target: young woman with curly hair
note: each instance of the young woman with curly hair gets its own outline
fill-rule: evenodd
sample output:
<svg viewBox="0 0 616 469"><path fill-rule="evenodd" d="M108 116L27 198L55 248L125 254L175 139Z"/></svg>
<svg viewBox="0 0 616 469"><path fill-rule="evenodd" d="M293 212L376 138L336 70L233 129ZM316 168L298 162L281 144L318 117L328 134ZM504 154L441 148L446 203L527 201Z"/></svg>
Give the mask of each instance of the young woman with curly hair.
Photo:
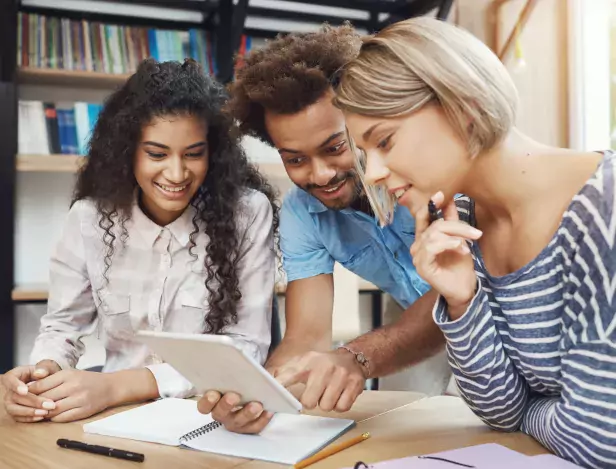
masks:
<svg viewBox="0 0 616 469"><path fill-rule="evenodd" d="M34 365L15 368L4 376L6 411L21 423L46 419L63 422L84 418L115 405L160 397L185 397L192 393L192 384L132 337L136 331L146 330L233 335L249 354L264 363L270 342L270 324L275 272L274 237L279 219L273 190L245 157L231 121L220 112L227 97L222 86L203 74L195 61L159 63L148 59L128 81L108 99L92 134L87 162L79 174L72 204L62 236L51 259L49 305L30 359ZM74 369L84 351L83 336L97 332L107 350L104 374Z"/></svg>

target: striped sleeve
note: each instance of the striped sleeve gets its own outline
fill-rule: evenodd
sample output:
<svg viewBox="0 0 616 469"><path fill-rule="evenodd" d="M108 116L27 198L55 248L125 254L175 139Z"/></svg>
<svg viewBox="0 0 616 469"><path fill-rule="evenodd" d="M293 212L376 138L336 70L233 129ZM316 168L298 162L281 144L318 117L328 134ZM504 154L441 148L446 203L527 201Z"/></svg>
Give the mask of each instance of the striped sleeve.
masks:
<svg viewBox="0 0 616 469"><path fill-rule="evenodd" d="M484 286L478 281L478 290L467 311L454 322L449 319L446 300L441 296L435 305L434 320L443 332L446 339L449 359L461 396L478 417L492 428L503 431L515 431L519 429L529 397L529 389L525 380L521 377L505 351L491 312L489 298Z"/></svg>
<svg viewBox="0 0 616 469"><path fill-rule="evenodd" d="M535 397L530 399L525 413L522 430L533 437L546 447L560 456L585 467L600 468L616 466L616 343L611 340L580 343L567 353L562 362L562 378L563 391L559 397Z"/></svg>
<svg viewBox="0 0 616 469"><path fill-rule="evenodd" d="M568 215L570 220L566 227L568 236L575 244L575 253L569 275L569 284L577 287L567 302L564 310L567 316L577 318L576 327L571 329L564 339L565 344L571 343L561 358L561 375L562 391L559 397L537 397L530 400L523 423L523 430L554 452L585 467L602 468L616 466L616 229L616 159L606 163L599 177L593 180L575 200L575 205Z"/></svg>

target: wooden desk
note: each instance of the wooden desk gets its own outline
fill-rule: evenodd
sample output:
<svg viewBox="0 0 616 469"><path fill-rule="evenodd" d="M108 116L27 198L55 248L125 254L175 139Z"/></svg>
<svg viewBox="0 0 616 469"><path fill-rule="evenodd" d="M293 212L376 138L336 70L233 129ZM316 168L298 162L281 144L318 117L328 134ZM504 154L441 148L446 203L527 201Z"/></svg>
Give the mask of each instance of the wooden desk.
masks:
<svg viewBox="0 0 616 469"><path fill-rule="evenodd" d="M48 423L22 424L15 423L4 411L4 407L0 403L0 467L14 469L54 469L77 468L99 469L112 468L152 469L156 468L167 469L177 468L188 469L194 468L207 469L229 469L247 463L245 459L234 458L148 443L84 434L81 424L130 408L126 407L112 410L93 418L75 423L63 424ZM351 411L341 415L359 422L422 399L423 395L416 393L389 391L366 391L360 397ZM60 448L55 444L58 438L72 439L139 452L146 455L146 463L140 464ZM3 393L0 388L0 399Z"/></svg>
<svg viewBox="0 0 616 469"><path fill-rule="evenodd" d="M521 433L503 433L490 430L468 408L460 398L440 396L420 400L405 406L360 422L352 431L342 437L341 441L366 432L371 432L371 438L361 443L311 466L310 469L331 469L352 468L356 462L362 461L368 464L380 461L437 452L491 442L500 444L516 451L529 455L547 453L546 449L530 437ZM252 461L241 465L236 469L279 469L285 466L259 461Z"/></svg>

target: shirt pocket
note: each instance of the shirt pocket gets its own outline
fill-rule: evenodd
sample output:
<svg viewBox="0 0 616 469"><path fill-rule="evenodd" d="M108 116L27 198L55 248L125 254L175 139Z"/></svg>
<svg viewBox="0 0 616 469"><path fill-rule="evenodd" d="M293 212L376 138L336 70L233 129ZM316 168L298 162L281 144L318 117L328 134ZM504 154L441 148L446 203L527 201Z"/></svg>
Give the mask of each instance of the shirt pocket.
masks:
<svg viewBox="0 0 616 469"><path fill-rule="evenodd" d="M348 270L354 273L360 277L369 281L373 282L377 279L379 271L382 270L383 260L379 258L380 253L377 252L372 243L371 243L356 252L345 261L337 261Z"/></svg>
<svg viewBox="0 0 616 469"><path fill-rule="evenodd" d="M101 297L101 303L99 307L99 314L101 318L104 331L107 336L121 340L130 340L134 335L134 331L131 319L131 303L129 295L108 294Z"/></svg>
<svg viewBox="0 0 616 469"><path fill-rule="evenodd" d="M198 289L191 289L180 292L180 310L181 321L177 321L174 325L173 332L198 333L203 333L206 329L206 323L205 321L208 311L204 293Z"/></svg>

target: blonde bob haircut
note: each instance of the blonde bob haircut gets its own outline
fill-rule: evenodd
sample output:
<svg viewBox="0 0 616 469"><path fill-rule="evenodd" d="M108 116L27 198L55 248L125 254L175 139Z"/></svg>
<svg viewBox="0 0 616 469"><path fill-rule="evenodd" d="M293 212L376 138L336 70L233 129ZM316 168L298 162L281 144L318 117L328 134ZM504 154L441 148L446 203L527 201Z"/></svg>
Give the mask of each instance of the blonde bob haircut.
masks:
<svg viewBox="0 0 616 469"><path fill-rule="evenodd" d="M358 57L344 66L340 73L334 102L339 108L352 113L376 117L396 117L411 114L431 102L440 105L454 129L466 144L471 158L499 144L514 127L518 102L517 91L505 67L489 48L467 31L448 23L427 17L419 17L393 24L374 36L365 36ZM392 214L394 203L381 189L364 187L377 215L383 223L388 214ZM357 161L360 169L363 162Z"/></svg>

